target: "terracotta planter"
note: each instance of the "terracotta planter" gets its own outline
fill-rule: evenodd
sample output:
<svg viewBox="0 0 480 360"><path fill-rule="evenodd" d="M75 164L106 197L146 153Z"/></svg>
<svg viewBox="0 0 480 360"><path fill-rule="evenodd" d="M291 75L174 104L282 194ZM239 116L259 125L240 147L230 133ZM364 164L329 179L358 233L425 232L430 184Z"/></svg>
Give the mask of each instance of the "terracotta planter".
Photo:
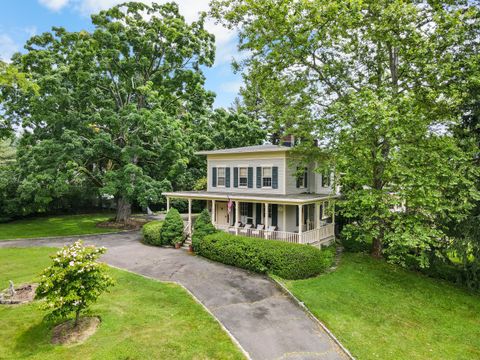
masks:
<svg viewBox="0 0 480 360"><path fill-rule="evenodd" d="M180 249L182 245L182 243L178 242L180 243L176 243L175 245L175 249Z"/></svg>
<svg viewBox="0 0 480 360"><path fill-rule="evenodd" d="M193 247L190 243L188 251L191 252L193 252Z"/></svg>

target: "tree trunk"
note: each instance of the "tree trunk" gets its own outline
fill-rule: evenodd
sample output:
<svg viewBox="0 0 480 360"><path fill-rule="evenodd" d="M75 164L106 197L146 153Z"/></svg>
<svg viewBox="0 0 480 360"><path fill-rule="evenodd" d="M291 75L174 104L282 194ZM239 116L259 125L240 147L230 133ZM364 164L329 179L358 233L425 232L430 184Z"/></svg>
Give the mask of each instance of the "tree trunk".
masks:
<svg viewBox="0 0 480 360"><path fill-rule="evenodd" d="M131 205L130 203L125 197L121 196L117 201L117 205L116 222L121 222L126 223L130 217L131 215Z"/></svg>
<svg viewBox="0 0 480 360"><path fill-rule="evenodd" d="M377 237L373 239L371 253L372 257L377 258L382 258L383 256L382 252L383 248L382 240L380 236Z"/></svg>
<svg viewBox="0 0 480 360"><path fill-rule="evenodd" d="M74 327L77 327L79 322L80 313L80 309L77 309L76 312L75 316Z"/></svg>

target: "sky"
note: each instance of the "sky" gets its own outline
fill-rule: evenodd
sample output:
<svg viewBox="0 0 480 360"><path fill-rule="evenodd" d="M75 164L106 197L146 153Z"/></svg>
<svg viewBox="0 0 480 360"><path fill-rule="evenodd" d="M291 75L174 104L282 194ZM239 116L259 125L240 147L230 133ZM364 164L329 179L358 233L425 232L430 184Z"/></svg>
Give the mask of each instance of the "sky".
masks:
<svg viewBox="0 0 480 360"><path fill-rule="evenodd" d="M8 61L14 52L23 51L23 45L31 36L51 30L52 26L63 26L69 31L92 30L90 15L104 9L126 1L127 0L3 0L1 4L2 10L0 14L0 58L4 61ZM207 89L214 91L217 95L214 105L216 107L229 107L237 95L242 82L241 75L232 73L231 62L233 58L239 58L237 47L237 37L235 32L224 28L220 25L215 24L213 20L207 20L206 28L216 36L216 58L214 66L204 70ZM190 22L197 19L199 11L208 11L208 0L177 0L182 15ZM142 2L151 4L152 0L142 0ZM156 0L157 3L167 2L164 0Z"/></svg>

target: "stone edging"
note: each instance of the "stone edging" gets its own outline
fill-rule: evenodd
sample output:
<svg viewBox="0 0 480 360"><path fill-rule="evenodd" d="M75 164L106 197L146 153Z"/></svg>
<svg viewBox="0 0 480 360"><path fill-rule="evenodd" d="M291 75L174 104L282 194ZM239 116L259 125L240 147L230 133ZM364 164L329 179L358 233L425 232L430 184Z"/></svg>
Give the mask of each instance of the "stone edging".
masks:
<svg viewBox="0 0 480 360"><path fill-rule="evenodd" d="M301 309L321 327L340 348L347 356L351 360L357 360L353 356L348 350L324 324L310 311L306 305L293 295L293 293L287 288L281 282L274 278L270 277L279 288L296 303L300 306Z"/></svg>
<svg viewBox="0 0 480 360"><path fill-rule="evenodd" d="M178 282L169 280L165 281L166 280L161 280L129 270L119 267L108 264L106 264L110 267L133 274L143 277L147 279L162 283L169 283L177 285L184 289L197 303L201 305L206 312L212 316L212 317L228 335L236 346L238 347L247 360L252 360L252 359L248 352L244 349L240 343L235 337L221 322L193 293L187 288L182 284Z"/></svg>

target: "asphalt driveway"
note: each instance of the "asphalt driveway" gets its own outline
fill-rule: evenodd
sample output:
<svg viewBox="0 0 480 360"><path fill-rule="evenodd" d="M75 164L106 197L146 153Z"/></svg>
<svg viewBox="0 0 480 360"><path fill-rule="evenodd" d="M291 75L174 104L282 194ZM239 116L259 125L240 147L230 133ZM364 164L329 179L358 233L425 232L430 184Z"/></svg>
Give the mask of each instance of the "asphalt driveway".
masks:
<svg viewBox="0 0 480 360"><path fill-rule="evenodd" d="M201 257L192 255L183 250L146 246L140 242L140 234L136 232L116 234L81 236L85 243L106 246L108 250L103 259L111 265L160 280L177 282L183 285L202 303L206 306L239 343L252 359L258 360L283 359L344 359L348 358L327 333L296 304L290 297L286 295L267 277L207 260ZM53 239L43 239L0 241L0 247L60 246L75 241L79 237L64 237Z"/></svg>

